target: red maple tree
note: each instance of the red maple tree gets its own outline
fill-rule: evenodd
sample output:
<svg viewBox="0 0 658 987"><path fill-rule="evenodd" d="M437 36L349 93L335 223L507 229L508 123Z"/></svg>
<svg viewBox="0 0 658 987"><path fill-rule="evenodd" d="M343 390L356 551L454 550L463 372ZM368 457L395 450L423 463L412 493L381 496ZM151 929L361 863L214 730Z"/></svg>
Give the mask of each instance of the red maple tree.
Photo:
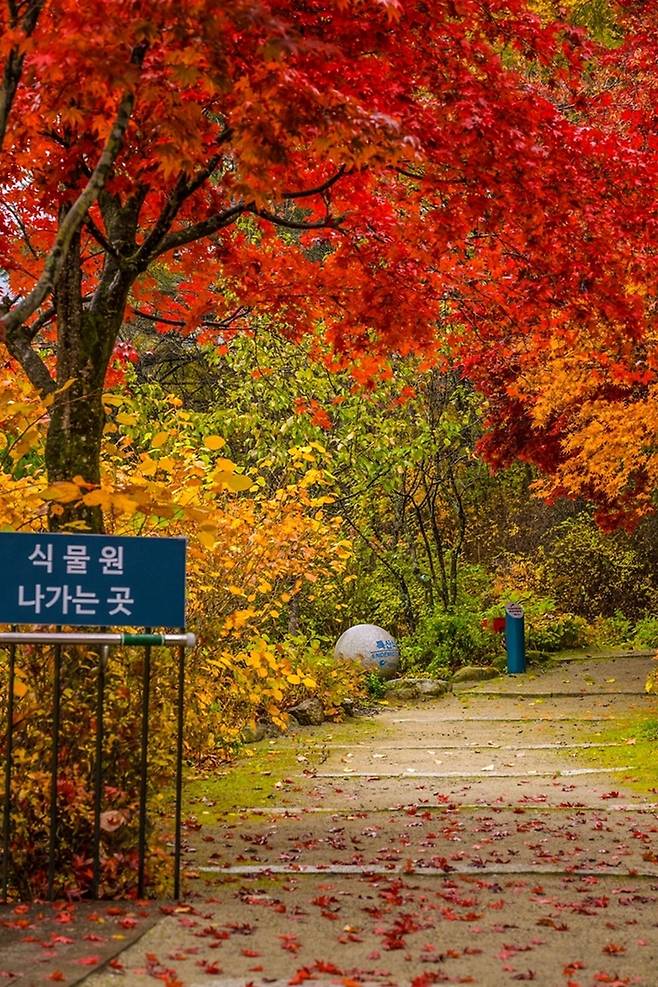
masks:
<svg viewBox="0 0 658 987"><path fill-rule="evenodd" d="M8 0L0 6L0 266L7 274L1 321L4 344L40 393L54 393L46 454L50 481L79 476L98 484L103 385L122 325L139 316L207 339L220 338L256 310L292 337L315 331L331 344L336 366L351 362L356 378L373 379L386 353L420 354L434 360L443 347L466 352L465 369L482 385L505 396L523 346L541 348L553 335L604 324L640 335L647 318L647 295L626 288L645 279L646 210L656 184L653 151L637 147L636 122L596 114L590 72L610 57L568 21L544 21L526 0L226 0L88 0ZM71 508L53 523L82 519L97 531L103 522L96 508Z"/></svg>

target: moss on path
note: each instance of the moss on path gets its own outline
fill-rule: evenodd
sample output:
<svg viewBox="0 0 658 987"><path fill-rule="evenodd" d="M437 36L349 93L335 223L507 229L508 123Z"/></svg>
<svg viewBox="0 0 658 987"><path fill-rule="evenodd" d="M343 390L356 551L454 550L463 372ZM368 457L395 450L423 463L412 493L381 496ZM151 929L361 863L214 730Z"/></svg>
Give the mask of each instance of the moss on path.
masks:
<svg viewBox="0 0 658 987"><path fill-rule="evenodd" d="M212 774L206 773L189 781L185 789L185 811L187 815L194 815L204 824L212 823L227 815L248 807L253 809L264 808L275 804L281 789L291 773L298 774L306 768L315 769L327 758L327 744L358 745L372 740L383 741L391 731L376 717L361 717L339 723L326 723L316 728L304 728L269 741L247 746L237 761Z"/></svg>

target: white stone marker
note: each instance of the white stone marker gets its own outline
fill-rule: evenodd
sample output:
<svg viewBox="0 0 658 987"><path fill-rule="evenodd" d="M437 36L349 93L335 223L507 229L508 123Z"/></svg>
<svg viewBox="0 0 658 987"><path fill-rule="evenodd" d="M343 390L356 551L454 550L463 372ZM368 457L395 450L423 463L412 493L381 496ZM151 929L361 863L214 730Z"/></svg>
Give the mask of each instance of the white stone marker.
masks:
<svg viewBox="0 0 658 987"><path fill-rule="evenodd" d="M344 658L361 661L364 666L378 672L384 678L392 678L397 675L400 663L400 652L396 642L389 633L377 625L365 624L359 624L350 628L341 635L336 644L334 652L334 658Z"/></svg>

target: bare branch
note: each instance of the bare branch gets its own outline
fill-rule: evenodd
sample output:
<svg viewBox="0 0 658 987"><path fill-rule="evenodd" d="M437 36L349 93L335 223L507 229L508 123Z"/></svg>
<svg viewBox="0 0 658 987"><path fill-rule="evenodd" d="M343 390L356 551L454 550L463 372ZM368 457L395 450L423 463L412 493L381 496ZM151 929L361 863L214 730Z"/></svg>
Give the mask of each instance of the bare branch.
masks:
<svg viewBox="0 0 658 987"><path fill-rule="evenodd" d="M56 311L54 307L50 307L45 311L31 324L25 327L30 340L34 340L42 328L52 321L56 314Z"/></svg>
<svg viewBox="0 0 658 987"><path fill-rule="evenodd" d="M87 215L84 222L85 226L99 245L103 248L104 252L109 253L113 258L118 258L119 254L94 221L91 216Z"/></svg>
<svg viewBox="0 0 658 987"><path fill-rule="evenodd" d="M46 365L39 355L31 346L32 338L31 330L24 326L19 326L14 328L7 334L6 345L9 352L19 363L25 372L30 382L43 398L56 389L56 383Z"/></svg>
<svg viewBox="0 0 658 987"><path fill-rule="evenodd" d="M232 323L238 319L246 317L251 311L250 307L242 306L229 315L224 319L220 320L205 319L200 322L201 326L209 328L226 329L230 327ZM135 315L148 321L176 327L182 327L186 325L185 321L152 314L133 306L133 311Z"/></svg>

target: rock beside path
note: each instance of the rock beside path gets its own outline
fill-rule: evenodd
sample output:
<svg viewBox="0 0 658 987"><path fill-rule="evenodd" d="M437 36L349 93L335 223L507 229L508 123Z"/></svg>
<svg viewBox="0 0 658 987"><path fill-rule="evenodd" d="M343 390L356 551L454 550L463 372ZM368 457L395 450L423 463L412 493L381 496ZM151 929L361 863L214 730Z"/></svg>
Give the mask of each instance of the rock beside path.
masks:
<svg viewBox="0 0 658 987"><path fill-rule="evenodd" d="M317 698L312 697L291 708L288 712L300 725L307 726L315 726L320 725L324 722L325 716L323 707L321 703Z"/></svg>
<svg viewBox="0 0 658 987"><path fill-rule="evenodd" d="M494 666L483 666L467 665L459 669L452 675L452 683L479 681L483 681L495 678L500 675L500 671Z"/></svg>
<svg viewBox="0 0 658 987"><path fill-rule="evenodd" d="M449 691L449 684L446 680L429 678L402 678L392 680L386 684L386 698L404 701L411 701L421 699L437 698Z"/></svg>

